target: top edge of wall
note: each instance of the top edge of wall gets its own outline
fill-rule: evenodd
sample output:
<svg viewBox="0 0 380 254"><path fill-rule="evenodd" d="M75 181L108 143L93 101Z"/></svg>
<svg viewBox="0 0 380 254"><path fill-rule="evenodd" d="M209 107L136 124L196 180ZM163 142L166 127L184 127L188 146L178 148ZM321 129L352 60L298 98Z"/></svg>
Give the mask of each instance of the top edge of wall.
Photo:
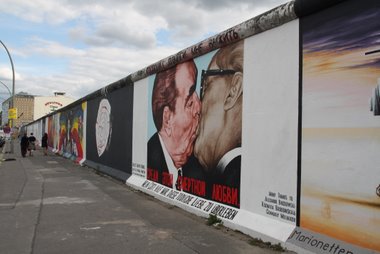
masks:
<svg viewBox="0 0 380 254"><path fill-rule="evenodd" d="M340 3L345 1L347 0L295 0L294 7L295 14L296 14L298 18L303 18L301 17L307 16L320 11L324 9L326 9L332 6Z"/></svg>
<svg viewBox="0 0 380 254"><path fill-rule="evenodd" d="M228 45L238 41L285 24L297 18L297 17L294 11L294 5L295 1L291 1L282 5L281 5L266 12L250 19L202 41L178 52L130 75L131 80L134 82L144 78L148 76L170 68L178 64L205 54L214 50Z"/></svg>

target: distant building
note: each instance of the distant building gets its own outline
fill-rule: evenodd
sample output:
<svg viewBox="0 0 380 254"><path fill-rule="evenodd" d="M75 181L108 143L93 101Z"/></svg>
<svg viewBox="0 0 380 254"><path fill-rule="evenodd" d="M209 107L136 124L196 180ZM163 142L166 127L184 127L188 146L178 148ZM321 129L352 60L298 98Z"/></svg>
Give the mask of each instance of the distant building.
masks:
<svg viewBox="0 0 380 254"><path fill-rule="evenodd" d="M62 92L56 92L55 91L54 96L47 97L49 96L35 96L34 99L34 120L38 119L63 107L75 101L73 99L64 95L66 94Z"/></svg>
<svg viewBox="0 0 380 254"><path fill-rule="evenodd" d="M17 108L17 119L13 119L12 126L20 126L22 125L33 121L34 100L34 96L23 92L19 93L14 96L14 108ZM8 123L9 119L8 118L8 113L10 106L11 108L11 103L12 97L10 97L2 103L2 110L3 114L2 121L2 126L3 126Z"/></svg>
<svg viewBox="0 0 380 254"><path fill-rule="evenodd" d="M13 120L12 126L21 126L25 124L29 123L48 114L73 102L74 99L65 96L64 97L65 93L59 92L54 93L54 96L38 96L30 95L24 92L20 92L14 96L14 108L17 108L17 119ZM2 114L1 125L4 126L8 121L8 110L10 107L11 101L11 97L2 103Z"/></svg>

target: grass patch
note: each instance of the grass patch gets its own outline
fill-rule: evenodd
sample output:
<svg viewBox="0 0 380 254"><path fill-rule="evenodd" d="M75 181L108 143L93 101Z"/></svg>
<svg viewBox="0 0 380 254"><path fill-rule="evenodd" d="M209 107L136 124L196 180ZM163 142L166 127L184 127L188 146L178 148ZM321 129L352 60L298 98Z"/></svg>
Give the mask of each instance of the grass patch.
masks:
<svg viewBox="0 0 380 254"><path fill-rule="evenodd" d="M219 219L216 215L212 214L209 214L209 216L207 220L206 224L210 226L219 224L223 224L221 219Z"/></svg>
<svg viewBox="0 0 380 254"><path fill-rule="evenodd" d="M255 238L254 238L249 241L249 244L263 248L268 248L277 251L282 252L287 250L283 248L280 243L276 244L272 244L271 242L264 242L263 240Z"/></svg>

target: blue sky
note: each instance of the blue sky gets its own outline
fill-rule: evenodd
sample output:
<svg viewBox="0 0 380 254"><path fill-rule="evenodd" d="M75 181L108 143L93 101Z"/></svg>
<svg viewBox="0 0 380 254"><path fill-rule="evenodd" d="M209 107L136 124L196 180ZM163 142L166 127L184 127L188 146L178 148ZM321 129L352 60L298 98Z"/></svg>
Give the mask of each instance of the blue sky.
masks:
<svg viewBox="0 0 380 254"><path fill-rule="evenodd" d="M282 0L238 0L234 1L196 0L157 1L145 0L110 0L106 1L94 0L36 0L32 1L16 0L0 0L0 39L8 48L13 59L16 74L15 91L36 95L51 96L56 91L66 92L68 96L78 99L90 93L194 44L288 1ZM12 85L11 65L5 49L0 49L0 80L11 89ZM7 89L0 83L0 103L9 96Z"/></svg>

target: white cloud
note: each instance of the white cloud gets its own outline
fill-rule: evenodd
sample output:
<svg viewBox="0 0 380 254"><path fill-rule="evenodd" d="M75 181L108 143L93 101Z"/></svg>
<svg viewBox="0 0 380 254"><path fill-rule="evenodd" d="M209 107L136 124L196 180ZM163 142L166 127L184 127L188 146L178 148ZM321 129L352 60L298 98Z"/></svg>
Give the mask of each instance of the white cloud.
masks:
<svg viewBox="0 0 380 254"><path fill-rule="evenodd" d="M79 57L84 55L85 54L85 50L77 49L68 47L58 42L45 40L37 37L32 37L28 42L27 46L23 48L16 50L20 53L25 56L35 54L43 56L58 57L68 57L66 58L75 57Z"/></svg>
<svg viewBox="0 0 380 254"><path fill-rule="evenodd" d="M9 67L0 66L0 80L5 83L9 83L9 85L7 84L8 87L10 87L12 86L13 74L12 69ZM22 76L15 70L15 80L22 80Z"/></svg>
<svg viewBox="0 0 380 254"><path fill-rule="evenodd" d="M204 39L211 34L218 33L259 14L286 1L284 0L239 0L235 1L193 0L160 1L142 0L125 1L121 0L36 0L32 1L16 0L0 0L0 13L7 13L19 18L42 26L48 23L48 29L58 28L68 34L61 34L59 38L47 37L48 31L31 37L29 32L24 39L24 45L8 45L17 62L16 87L16 92L25 91L32 94L45 95L51 95L53 91L62 90L75 98L79 98L105 86ZM66 67L54 72L43 72L41 68L46 70L49 66L45 68L37 63L42 56L46 63L50 58ZM0 70L0 77L9 78L9 68L3 66ZM165 31L168 36L163 38L156 35L160 31Z"/></svg>
<svg viewBox="0 0 380 254"><path fill-rule="evenodd" d="M72 5L62 4L62 2L60 1L36 0L32 1L16 0L1 0L0 7L3 12L7 12L14 15L26 20L34 22L47 22L53 24L58 24L74 18L80 15L80 10L78 10Z"/></svg>
<svg viewBox="0 0 380 254"><path fill-rule="evenodd" d="M72 28L71 33L73 38L80 39L91 45L106 45L115 44L127 46L152 47L156 44L155 33L161 29L167 29L172 34L170 38L175 45L190 46L189 43L196 43L210 33L217 33L257 15L263 11L285 2L284 0L260 0L252 1L244 0L232 1L195 0L191 1L179 0L175 1L163 0L159 2L150 0L123 1L119 0L103 1L89 0L81 1L37 0L33 1L13 0L1 0L0 5L4 5L3 12L8 12L21 18L35 22L45 22L51 24L58 24L70 21L78 22L80 27Z"/></svg>
<svg viewBox="0 0 380 254"><path fill-rule="evenodd" d="M176 52L176 48L164 47L157 49L129 49L117 47L93 47L78 52L74 49L58 45L60 57L68 57L70 60L67 72L55 74L46 75L38 69L28 69L27 73L23 74L24 79L17 81L17 91L27 91L32 94L36 94L41 95L46 94L50 95L59 88L64 90L67 94L77 98L84 96L92 92L127 76L128 75ZM40 44L37 48L29 48L28 52L38 52L43 51ZM53 43L45 42L48 48L47 52L51 51L51 44L57 46ZM58 53L51 55L58 56Z"/></svg>

